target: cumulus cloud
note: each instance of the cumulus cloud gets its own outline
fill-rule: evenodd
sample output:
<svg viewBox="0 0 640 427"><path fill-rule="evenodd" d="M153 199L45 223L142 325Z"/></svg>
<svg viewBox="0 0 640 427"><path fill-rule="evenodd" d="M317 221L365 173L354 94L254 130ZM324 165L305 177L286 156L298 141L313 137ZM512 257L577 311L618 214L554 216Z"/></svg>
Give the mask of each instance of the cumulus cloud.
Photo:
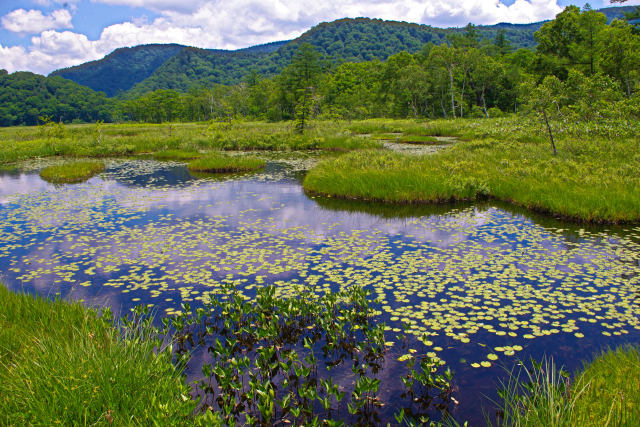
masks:
<svg viewBox="0 0 640 427"><path fill-rule="evenodd" d="M156 13L159 17L150 22L138 19L105 27L98 40L88 40L85 35L67 31L56 31L50 26L38 36L32 38L32 44L27 48L1 46L0 68L6 68L10 71L26 69L42 73L100 58L119 47L151 43L176 43L205 48L235 49L268 42L295 38L317 23L347 17L369 17L422 23L437 26L462 26L470 22L477 24L494 24L499 22L528 23L552 18L562 10L556 0L516 0L509 6L498 0L373 0L365 2L358 0L326 1L308 0L219 0L214 2L203 0L91 0L103 4L143 7Z"/></svg>
<svg viewBox="0 0 640 427"><path fill-rule="evenodd" d="M49 15L44 15L41 10L34 9L30 10L18 9L9 13L1 18L2 26L9 31L17 33L36 34L46 30L68 28L72 28L72 17L69 11L63 9L55 10Z"/></svg>

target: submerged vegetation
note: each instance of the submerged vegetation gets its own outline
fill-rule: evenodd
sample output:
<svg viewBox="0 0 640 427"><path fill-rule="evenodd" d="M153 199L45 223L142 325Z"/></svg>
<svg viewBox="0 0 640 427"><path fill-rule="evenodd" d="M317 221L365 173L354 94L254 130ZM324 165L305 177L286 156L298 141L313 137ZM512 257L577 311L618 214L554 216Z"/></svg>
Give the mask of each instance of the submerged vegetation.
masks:
<svg viewBox="0 0 640 427"><path fill-rule="evenodd" d="M202 158L189 162L188 167L190 171L199 172L219 173L242 172L255 170L266 167L266 163L264 160L251 156L231 156L219 154L208 153Z"/></svg>
<svg viewBox="0 0 640 427"><path fill-rule="evenodd" d="M104 171L105 167L104 163L99 161L75 161L47 167L41 170L40 177L47 182L58 184L65 183L77 183L82 182Z"/></svg>
<svg viewBox="0 0 640 427"><path fill-rule="evenodd" d="M521 364L519 369L514 371L499 393L502 399L499 403L499 425L519 427L556 426L628 426L637 425L640 421L640 349L630 346L607 351L593 360L572 378L566 371L560 368L550 359L539 363L533 362L530 368Z"/></svg>
<svg viewBox="0 0 640 427"><path fill-rule="evenodd" d="M195 404L189 397L189 390L180 371L172 364L170 350L155 352L157 344L149 327L142 324L121 330L113 327L108 314L102 316L78 303L69 303L58 300L54 302L24 294L17 294L0 285L0 425L77 425L81 424L126 425L190 425Z"/></svg>

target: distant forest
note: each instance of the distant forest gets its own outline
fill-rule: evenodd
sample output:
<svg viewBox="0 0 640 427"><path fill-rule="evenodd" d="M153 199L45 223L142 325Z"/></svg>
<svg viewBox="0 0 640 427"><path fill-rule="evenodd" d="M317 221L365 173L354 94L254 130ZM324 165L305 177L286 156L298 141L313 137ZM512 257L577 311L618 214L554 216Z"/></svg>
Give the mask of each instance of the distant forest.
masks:
<svg viewBox="0 0 640 427"><path fill-rule="evenodd" d="M490 37L483 28L470 25L456 32L397 22L398 29L376 20L344 20L318 26L294 43L278 43L235 52L210 51L165 44L165 58L152 49L135 48L111 55L137 57L140 65L128 82L130 89L113 98L61 77L64 72L48 77L28 73L0 74L0 125L36 125L44 118L62 122L123 121L149 122L254 119L278 121L313 117L327 119L356 119L374 117L489 117L526 110L535 111L546 109L557 116L579 120L640 117L638 88L640 81L640 37L637 27L627 22L640 16L632 7L625 19L610 20L606 15L597 11L569 6L553 20L539 26L527 48L520 47L527 40L514 38L512 26L494 26ZM85 64L85 71L107 66L118 69L107 57L101 62ZM149 74L150 62L165 61Z"/></svg>

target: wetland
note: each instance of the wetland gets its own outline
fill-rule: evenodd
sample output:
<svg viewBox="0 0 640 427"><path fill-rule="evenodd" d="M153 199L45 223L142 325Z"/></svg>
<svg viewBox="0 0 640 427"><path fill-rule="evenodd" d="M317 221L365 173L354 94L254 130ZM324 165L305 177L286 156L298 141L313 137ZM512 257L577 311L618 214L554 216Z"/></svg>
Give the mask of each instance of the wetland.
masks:
<svg viewBox="0 0 640 427"><path fill-rule="evenodd" d="M39 176L39 170L68 162L62 159L24 161L0 173L0 279L12 290L79 301L90 306L109 307L119 316L140 305L149 306L158 319L207 305L212 300L225 300L231 286L243 300L254 300L264 286L273 286L275 298L316 298L358 287L368 292L372 323L384 325L385 352L377 397L384 405L376 409L377 421L395 423L394 397L403 390L397 376L411 355L427 355L441 371L449 367L454 374L446 410L456 420L478 425L492 409L500 379L519 361L549 357L573 373L601 350L640 342L639 282L640 226L577 224L541 215L495 200L436 205L390 205L317 196L304 191L302 180L322 157L316 152L257 153L267 165L263 170L240 174L203 174L191 172L185 162L134 158L105 158L105 171L81 184L65 185L48 183ZM196 347L186 370L189 380L199 380L207 354ZM333 380L341 390L352 390L343 371L337 370ZM351 419L345 403L333 407L340 419ZM440 418L434 407L429 415Z"/></svg>

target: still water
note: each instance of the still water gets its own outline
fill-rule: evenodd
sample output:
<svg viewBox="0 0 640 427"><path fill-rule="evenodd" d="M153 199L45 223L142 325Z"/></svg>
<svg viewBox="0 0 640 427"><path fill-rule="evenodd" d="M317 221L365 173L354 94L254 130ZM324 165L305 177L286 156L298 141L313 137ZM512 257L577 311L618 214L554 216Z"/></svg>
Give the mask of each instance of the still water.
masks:
<svg viewBox="0 0 640 427"><path fill-rule="evenodd" d="M108 160L106 173L83 184L55 186L38 178L39 164L26 164L11 172L0 172L0 280L12 289L81 300L91 305L109 306L120 314L139 304L151 304L160 315L177 312L184 301L194 305L217 294L224 283L235 283L250 298L264 284L276 284L280 296L293 295L302 285L320 293L357 284L371 290L391 342L407 327L411 347L441 360L455 372L453 414L459 421L470 420L472 425L482 424L483 412L491 413L490 398L495 398L497 383L517 361L549 356L572 371L600 350L626 343L640 344L640 307L638 303L640 276L640 227L586 228L537 216L500 204L423 207L407 206L381 206L308 197L300 185L302 175L313 159L295 157L270 161L265 171L253 174L221 177L191 175L183 164L138 160ZM394 365L403 351L395 344L387 353L387 375L382 374L381 396L388 404L382 419L393 423L393 396L399 387Z"/></svg>

